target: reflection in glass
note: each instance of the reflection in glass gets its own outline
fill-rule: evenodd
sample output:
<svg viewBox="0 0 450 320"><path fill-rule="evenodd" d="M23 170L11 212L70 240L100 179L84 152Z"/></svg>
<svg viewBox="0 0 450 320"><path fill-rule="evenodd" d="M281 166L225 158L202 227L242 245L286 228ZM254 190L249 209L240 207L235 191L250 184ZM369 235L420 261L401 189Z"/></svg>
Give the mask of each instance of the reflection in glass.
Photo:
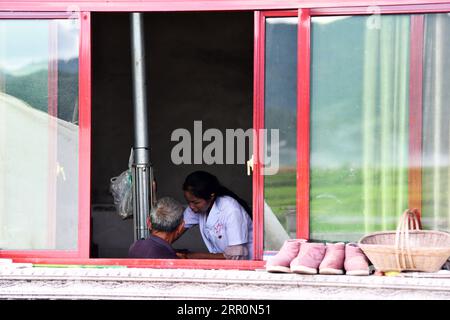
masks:
<svg viewBox="0 0 450 320"><path fill-rule="evenodd" d="M285 239L296 238L296 163L297 93L297 17L287 18L266 18L265 58L265 107L264 111L265 121L265 128L269 131L273 129L279 130L279 170L275 175L264 175L264 196L265 200L264 213L264 250L279 250ZM270 143L265 147L270 148Z"/></svg>
<svg viewBox="0 0 450 320"><path fill-rule="evenodd" d="M316 17L312 18L311 112L310 213L311 239L338 241L357 241L364 233L395 228L399 216L408 205L409 74L409 16L389 15L379 17L379 24L371 24L372 17L364 16L342 17Z"/></svg>
<svg viewBox="0 0 450 320"><path fill-rule="evenodd" d="M450 54L450 16L446 14L431 14L425 16L425 27L423 77L423 128L422 187L422 220L424 228L430 229L450 231L450 103L450 62L448 58Z"/></svg>
<svg viewBox="0 0 450 320"><path fill-rule="evenodd" d="M79 25L77 20L0 20L0 248L12 250L19 249L77 249L78 236L78 69Z"/></svg>

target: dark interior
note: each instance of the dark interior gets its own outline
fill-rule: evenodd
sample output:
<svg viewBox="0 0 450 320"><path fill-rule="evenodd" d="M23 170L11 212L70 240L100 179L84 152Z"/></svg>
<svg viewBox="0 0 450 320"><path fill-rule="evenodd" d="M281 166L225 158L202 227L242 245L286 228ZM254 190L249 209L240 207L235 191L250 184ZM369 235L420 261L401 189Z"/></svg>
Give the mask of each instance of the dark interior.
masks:
<svg viewBox="0 0 450 320"><path fill-rule="evenodd" d="M189 173L196 170L206 170L216 175L222 183L252 205L252 178L247 176L246 164L172 164L171 150L179 142L171 141L171 133L178 128L188 129L193 136L194 121L202 120L203 132L209 128L218 128L225 135L225 129L248 129L252 127L253 101L253 14L249 12L190 12L186 13L145 13L144 18L147 86L147 99L149 111L149 134L151 145L150 155L158 185L157 197L172 196L186 205L182 191L182 183ZM133 109L129 13L95 13L92 17L92 171L91 258L125 258L133 239L133 220L129 218L124 220L114 211L113 198L109 191L110 179L127 169L130 150L133 144ZM200 251L207 251L196 227L185 234L175 243L174 247ZM210 142L203 142L204 147Z"/></svg>

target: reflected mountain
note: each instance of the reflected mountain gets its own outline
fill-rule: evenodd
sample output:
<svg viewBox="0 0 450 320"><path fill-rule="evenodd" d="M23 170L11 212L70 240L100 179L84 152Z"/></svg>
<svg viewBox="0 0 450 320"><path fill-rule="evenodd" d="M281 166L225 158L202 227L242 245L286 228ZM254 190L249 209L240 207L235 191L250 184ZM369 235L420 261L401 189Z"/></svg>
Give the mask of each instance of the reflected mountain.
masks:
<svg viewBox="0 0 450 320"><path fill-rule="evenodd" d="M0 86L0 90L25 102L34 108L46 112L48 111L49 90L48 86L49 76L48 71L49 65L48 61L34 63L28 64L21 68L12 71L0 70L3 85ZM72 121L76 116L73 112L77 109L78 81L78 58L67 60L58 60L58 103L57 107L58 113L58 117L67 121Z"/></svg>

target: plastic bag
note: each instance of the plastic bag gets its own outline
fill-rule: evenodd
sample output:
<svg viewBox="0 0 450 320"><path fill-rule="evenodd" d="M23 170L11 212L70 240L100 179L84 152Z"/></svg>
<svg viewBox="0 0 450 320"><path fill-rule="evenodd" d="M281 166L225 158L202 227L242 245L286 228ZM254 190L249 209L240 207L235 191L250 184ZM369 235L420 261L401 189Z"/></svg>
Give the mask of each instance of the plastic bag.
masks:
<svg viewBox="0 0 450 320"><path fill-rule="evenodd" d="M125 219L133 214L132 184L132 179L131 170L128 169L120 174L119 176L111 178L110 190L113 196L116 209L119 215L124 219Z"/></svg>
<svg viewBox="0 0 450 320"><path fill-rule="evenodd" d="M131 149L129 161L129 168L123 172L118 176L114 177L110 179L110 191L112 194L114 199L114 203L118 214L124 219L133 215L133 206L132 183L132 178L131 167L133 160L133 150Z"/></svg>

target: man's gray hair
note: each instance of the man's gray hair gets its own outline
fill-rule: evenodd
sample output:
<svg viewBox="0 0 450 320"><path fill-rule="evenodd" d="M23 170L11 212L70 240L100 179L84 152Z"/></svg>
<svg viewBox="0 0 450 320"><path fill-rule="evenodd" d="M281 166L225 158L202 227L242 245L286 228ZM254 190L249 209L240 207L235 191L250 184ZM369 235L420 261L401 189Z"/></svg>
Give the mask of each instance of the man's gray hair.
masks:
<svg viewBox="0 0 450 320"><path fill-rule="evenodd" d="M181 223L183 219L183 212L184 210L181 204L176 200L169 197L165 197L158 200L155 206L150 213L150 219L153 230L167 232L174 232Z"/></svg>

